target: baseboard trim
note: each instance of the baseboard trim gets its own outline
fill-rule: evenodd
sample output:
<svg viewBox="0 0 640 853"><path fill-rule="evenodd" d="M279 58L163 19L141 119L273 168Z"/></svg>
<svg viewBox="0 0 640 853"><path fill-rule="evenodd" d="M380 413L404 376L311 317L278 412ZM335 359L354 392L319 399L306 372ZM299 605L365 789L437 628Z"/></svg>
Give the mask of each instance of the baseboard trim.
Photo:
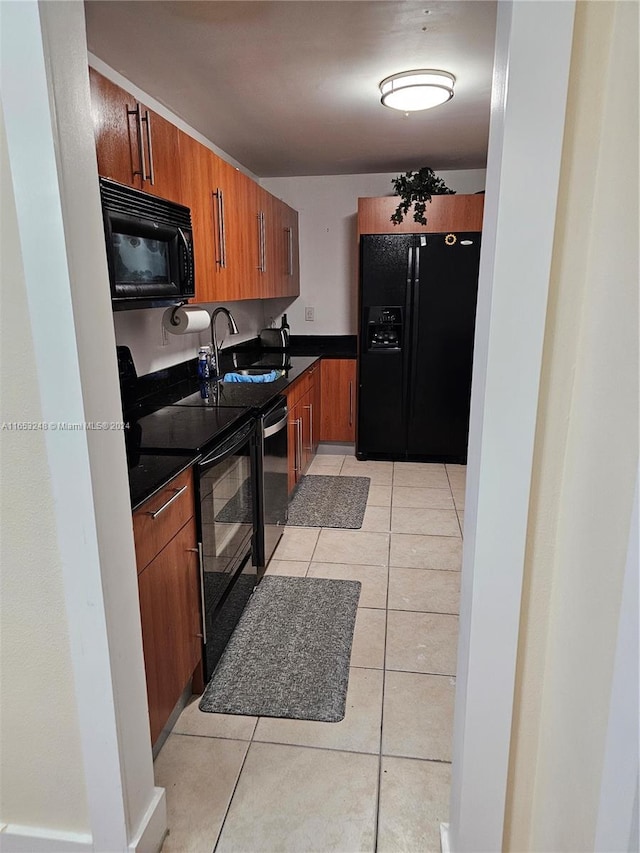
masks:
<svg viewBox="0 0 640 853"><path fill-rule="evenodd" d="M451 853L449 828L449 823L440 823L440 837L441 853Z"/></svg>
<svg viewBox="0 0 640 853"><path fill-rule="evenodd" d="M17 824L0 824L0 847L3 853L90 853L94 852L93 837L90 833L63 832L49 829ZM137 832L128 846L129 853L159 853L167 833L166 795L164 788L154 788L152 800L141 820Z"/></svg>
<svg viewBox="0 0 640 853"><path fill-rule="evenodd" d="M348 455L353 456L355 453L355 444L351 443L325 442L321 442L317 448L316 454L319 455L329 454L344 455Z"/></svg>
<svg viewBox="0 0 640 853"><path fill-rule="evenodd" d="M83 853L93 851L93 839L91 833L82 833L64 832L24 825L14 824L4 824L0 830L0 847L4 853Z"/></svg>
<svg viewBox="0 0 640 853"><path fill-rule="evenodd" d="M155 788L152 800L141 820L137 831L129 844L129 853L159 853L167 833L166 793L164 788Z"/></svg>

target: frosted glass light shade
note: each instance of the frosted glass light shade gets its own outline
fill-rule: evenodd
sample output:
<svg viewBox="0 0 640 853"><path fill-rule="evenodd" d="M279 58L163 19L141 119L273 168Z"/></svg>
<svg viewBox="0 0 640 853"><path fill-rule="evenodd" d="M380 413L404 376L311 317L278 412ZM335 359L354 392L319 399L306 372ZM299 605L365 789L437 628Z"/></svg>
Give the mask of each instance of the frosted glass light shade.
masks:
<svg viewBox="0 0 640 853"><path fill-rule="evenodd" d="M435 107L451 99L454 92L455 77L447 72L434 70L413 70L392 75L384 79L379 85L382 105L405 112L419 111Z"/></svg>

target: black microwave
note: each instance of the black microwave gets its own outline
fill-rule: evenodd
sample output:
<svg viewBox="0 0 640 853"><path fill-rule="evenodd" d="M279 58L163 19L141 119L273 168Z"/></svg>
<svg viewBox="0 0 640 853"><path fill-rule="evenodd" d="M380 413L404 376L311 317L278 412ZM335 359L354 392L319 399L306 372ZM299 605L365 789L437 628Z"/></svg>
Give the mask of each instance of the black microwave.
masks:
<svg viewBox="0 0 640 853"><path fill-rule="evenodd" d="M101 177L100 186L113 310L121 309L165 306L179 303L195 295L195 277L191 213L189 208Z"/></svg>

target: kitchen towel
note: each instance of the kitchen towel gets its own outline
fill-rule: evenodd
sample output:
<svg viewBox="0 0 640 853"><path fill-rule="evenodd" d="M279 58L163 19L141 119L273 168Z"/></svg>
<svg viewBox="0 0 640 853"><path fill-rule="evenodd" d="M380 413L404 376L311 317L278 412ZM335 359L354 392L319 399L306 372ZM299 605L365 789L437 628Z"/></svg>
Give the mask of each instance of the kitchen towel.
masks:
<svg viewBox="0 0 640 853"><path fill-rule="evenodd" d="M165 311L163 317L163 325L166 331L172 334L177 335L196 333L204 331L208 329L210 324L210 317L208 312L201 307L185 305L177 308L170 308Z"/></svg>
<svg viewBox="0 0 640 853"><path fill-rule="evenodd" d="M261 374L250 374L248 375L236 373L226 373L223 377L223 382L232 383L269 383L274 381L284 375L284 371L280 370L273 370L269 372Z"/></svg>

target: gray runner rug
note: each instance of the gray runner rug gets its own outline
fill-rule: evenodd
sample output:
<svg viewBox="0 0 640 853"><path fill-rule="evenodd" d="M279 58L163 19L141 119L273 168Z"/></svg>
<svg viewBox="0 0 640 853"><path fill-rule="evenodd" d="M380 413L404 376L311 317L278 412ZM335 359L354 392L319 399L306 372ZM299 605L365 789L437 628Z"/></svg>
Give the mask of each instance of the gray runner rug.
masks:
<svg viewBox="0 0 640 853"><path fill-rule="evenodd" d="M365 512L370 482L369 477L348 476L308 475L302 478L289 505L288 524L292 526L338 528L361 529Z"/></svg>
<svg viewBox="0 0 640 853"><path fill-rule="evenodd" d="M357 581L276 576L266 576L256 588L200 700L199 710L207 712L338 722L344 718L353 632L361 584Z"/></svg>

